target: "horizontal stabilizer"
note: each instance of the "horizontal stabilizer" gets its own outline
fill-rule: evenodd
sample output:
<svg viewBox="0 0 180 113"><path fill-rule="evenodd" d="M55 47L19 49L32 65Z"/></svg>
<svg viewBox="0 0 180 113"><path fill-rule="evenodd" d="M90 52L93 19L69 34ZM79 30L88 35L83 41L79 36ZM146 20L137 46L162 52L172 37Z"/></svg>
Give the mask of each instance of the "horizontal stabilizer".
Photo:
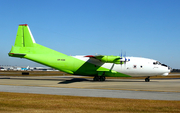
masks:
<svg viewBox="0 0 180 113"><path fill-rule="evenodd" d="M13 53L8 53L9 56L14 57L18 57L23 58L26 54Z"/></svg>

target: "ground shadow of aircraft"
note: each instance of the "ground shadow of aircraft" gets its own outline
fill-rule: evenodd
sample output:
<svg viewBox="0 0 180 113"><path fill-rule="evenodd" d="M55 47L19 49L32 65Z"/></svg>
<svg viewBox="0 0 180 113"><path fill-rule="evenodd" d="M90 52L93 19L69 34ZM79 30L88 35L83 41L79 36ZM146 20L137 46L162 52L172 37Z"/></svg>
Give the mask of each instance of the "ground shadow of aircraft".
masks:
<svg viewBox="0 0 180 113"><path fill-rule="evenodd" d="M69 84L77 82L89 81L90 82L98 82L96 81L95 81L83 78L71 78L73 79L63 81L58 83L59 84ZM145 82L143 81L139 81L130 79L128 80L121 79L117 80L116 78L116 82ZM103 82L115 82L114 79L109 79L105 81L100 81ZM154 82L156 82L155 80Z"/></svg>
<svg viewBox="0 0 180 113"><path fill-rule="evenodd" d="M77 82L90 81L90 80L83 78L72 78L71 80L67 80L57 83L60 84L68 84L72 83Z"/></svg>

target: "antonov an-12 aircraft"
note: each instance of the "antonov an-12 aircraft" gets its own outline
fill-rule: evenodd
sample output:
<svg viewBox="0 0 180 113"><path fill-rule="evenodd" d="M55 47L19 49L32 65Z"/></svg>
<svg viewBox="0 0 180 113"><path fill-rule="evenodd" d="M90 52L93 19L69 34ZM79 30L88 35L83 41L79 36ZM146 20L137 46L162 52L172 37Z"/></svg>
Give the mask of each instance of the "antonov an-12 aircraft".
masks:
<svg viewBox="0 0 180 113"><path fill-rule="evenodd" d="M150 76L154 76L159 75L167 76L171 70L171 68L164 64L162 64L156 60L138 57L128 57L118 56L108 55L110 56L104 55L96 55L74 56L69 56L46 47L36 43L30 30L27 24L23 24L19 25L18 29L14 46L12 46L11 50L8 54L9 56L14 57L25 58L44 65L54 68L67 73L75 75L90 76L94 76L93 80L96 81L105 81L105 77L146 77L144 81L149 82L150 80Z"/></svg>

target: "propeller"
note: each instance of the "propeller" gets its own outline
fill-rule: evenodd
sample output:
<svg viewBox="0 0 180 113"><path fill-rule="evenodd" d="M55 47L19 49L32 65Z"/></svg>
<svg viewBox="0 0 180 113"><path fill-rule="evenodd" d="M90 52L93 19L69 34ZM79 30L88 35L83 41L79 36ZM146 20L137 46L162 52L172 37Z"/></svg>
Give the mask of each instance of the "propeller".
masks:
<svg viewBox="0 0 180 113"><path fill-rule="evenodd" d="M122 58L123 60L122 55L122 49L121 51L120 62L121 66L122 64Z"/></svg>
<svg viewBox="0 0 180 113"><path fill-rule="evenodd" d="M124 55L125 60L124 63L126 64L127 59L126 58L126 51Z"/></svg>
<svg viewBox="0 0 180 113"><path fill-rule="evenodd" d="M127 61L130 61L130 59L127 59L126 56L126 51L122 57L122 51L121 51L120 64L121 64L121 66L123 61L125 65Z"/></svg>

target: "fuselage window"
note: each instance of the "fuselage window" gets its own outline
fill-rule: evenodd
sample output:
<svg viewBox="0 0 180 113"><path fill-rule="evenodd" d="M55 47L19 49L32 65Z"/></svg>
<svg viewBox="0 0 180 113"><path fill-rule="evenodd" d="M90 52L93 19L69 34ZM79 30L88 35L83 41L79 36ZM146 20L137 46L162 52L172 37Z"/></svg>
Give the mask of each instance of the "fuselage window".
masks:
<svg viewBox="0 0 180 113"><path fill-rule="evenodd" d="M140 68L144 67L142 66L141 64Z"/></svg>
<svg viewBox="0 0 180 113"><path fill-rule="evenodd" d="M136 68L136 65L134 65L133 68Z"/></svg>

